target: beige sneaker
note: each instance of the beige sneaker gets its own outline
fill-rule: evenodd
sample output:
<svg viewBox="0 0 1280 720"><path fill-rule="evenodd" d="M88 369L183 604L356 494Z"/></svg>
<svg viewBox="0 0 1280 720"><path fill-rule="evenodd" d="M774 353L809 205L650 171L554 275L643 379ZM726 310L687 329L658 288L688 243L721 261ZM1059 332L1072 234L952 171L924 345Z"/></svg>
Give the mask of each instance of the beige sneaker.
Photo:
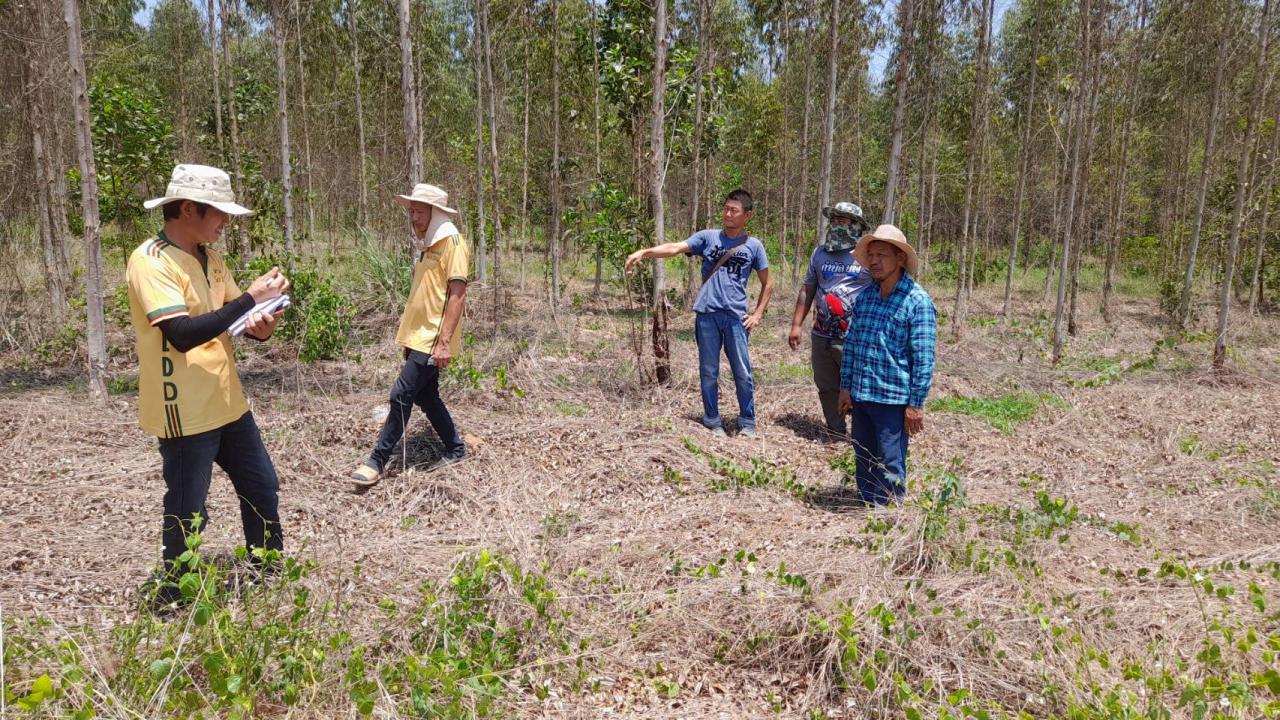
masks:
<svg viewBox="0 0 1280 720"><path fill-rule="evenodd" d="M367 464L361 463L349 476L351 480L355 485L358 491L366 490L374 486L380 481L382 474Z"/></svg>

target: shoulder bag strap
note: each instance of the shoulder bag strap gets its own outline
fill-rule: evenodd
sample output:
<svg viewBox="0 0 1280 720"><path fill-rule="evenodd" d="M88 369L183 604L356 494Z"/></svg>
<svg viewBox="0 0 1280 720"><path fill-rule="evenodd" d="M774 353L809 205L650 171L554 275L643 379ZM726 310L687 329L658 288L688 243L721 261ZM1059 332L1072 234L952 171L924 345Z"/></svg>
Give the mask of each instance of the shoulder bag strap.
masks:
<svg viewBox="0 0 1280 720"><path fill-rule="evenodd" d="M746 240L742 244L734 248L730 251L724 253L707 274L702 277L704 286L716 272L733 256L737 255L742 248L746 245Z"/></svg>

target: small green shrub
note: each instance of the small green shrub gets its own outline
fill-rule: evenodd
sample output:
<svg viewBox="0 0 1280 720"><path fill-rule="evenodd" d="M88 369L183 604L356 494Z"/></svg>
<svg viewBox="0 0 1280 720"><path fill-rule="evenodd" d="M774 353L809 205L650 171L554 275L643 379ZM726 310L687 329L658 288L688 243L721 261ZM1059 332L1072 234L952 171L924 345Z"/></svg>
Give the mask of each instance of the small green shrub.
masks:
<svg viewBox="0 0 1280 720"><path fill-rule="evenodd" d="M249 275L247 282L269 271L272 266L279 266L293 284L289 291L291 305L276 328L276 336L283 340L297 345L300 359L306 362L338 359L347 347L354 310L349 301L335 290L328 279L312 265L260 256L249 264Z"/></svg>

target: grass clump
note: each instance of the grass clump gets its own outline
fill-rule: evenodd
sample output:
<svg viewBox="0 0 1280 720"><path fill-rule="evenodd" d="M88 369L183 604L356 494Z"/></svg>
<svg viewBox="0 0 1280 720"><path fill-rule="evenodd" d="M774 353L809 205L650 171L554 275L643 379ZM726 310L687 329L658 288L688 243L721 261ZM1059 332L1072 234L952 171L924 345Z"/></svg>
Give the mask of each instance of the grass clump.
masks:
<svg viewBox="0 0 1280 720"><path fill-rule="evenodd" d="M981 418L1002 432L1009 433L1015 426L1033 418L1041 408L1047 406L1060 406L1064 404L1062 400L1050 394L1019 392L996 397L982 398L969 398L956 396L937 399L929 402L929 410L964 414Z"/></svg>

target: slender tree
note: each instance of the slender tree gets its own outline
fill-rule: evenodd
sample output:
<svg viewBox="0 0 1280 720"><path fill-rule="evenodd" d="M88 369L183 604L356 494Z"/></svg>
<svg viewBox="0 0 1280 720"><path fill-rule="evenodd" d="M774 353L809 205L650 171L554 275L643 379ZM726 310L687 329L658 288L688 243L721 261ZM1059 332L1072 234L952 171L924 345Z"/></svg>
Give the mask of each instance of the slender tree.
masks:
<svg viewBox="0 0 1280 720"><path fill-rule="evenodd" d="M1083 167L1083 145L1087 130L1086 115L1089 105L1090 90L1088 86L1092 74L1090 65L1092 29L1090 0L1081 0L1079 11L1080 46L1079 76L1082 80L1075 92L1071 138L1071 148L1068 163L1070 170L1069 188L1064 202L1066 219L1063 224L1053 331L1052 363L1056 365L1060 362L1065 341L1066 328L1063 321L1067 305L1067 294L1070 268L1076 199L1081 183L1085 181Z"/></svg>
<svg viewBox="0 0 1280 720"><path fill-rule="evenodd" d="M476 0L474 7L474 24L475 32L472 38L472 55L474 71L475 113L475 177L477 220L477 226L474 233L477 239L477 277L482 285L488 283L487 248L486 235L487 231L485 173L485 142L484 119L483 53L480 23L480 0Z"/></svg>
<svg viewBox="0 0 1280 720"><path fill-rule="evenodd" d="M1236 176L1236 189L1231 228L1221 284L1216 335L1212 361L1215 368L1222 369L1225 364L1227 335L1232 298L1231 289L1236 270L1236 264L1245 206L1249 190L1250 164L1261 118L1261 110L1266 101L1271 77L1269 50L1271 11L1271 0L1264 0L1259 28L1260 39L1253 77L1252 101L1248 105L1248 117L1244 141L1241 145Z"/></svg>
<svg viewBox="0 0 1280 720"><path fill-rule="evenodd" d="M1108 242L1104 273L1104 282L1101 303L1101 313L1105 322L1109 324L1113 321L1111 300L1114 294L1115 272L1119 259L1122 242L1123 220L1127 202L1128 189L1129 153L1139 101L1138 80L1140 68L1145 66L1145 47L1148 6L1147 0L1142 0L1139 7L1135 33L1133 59L1129 64L1125 88L1125 101L1119 143L1119 156L1114 173L1116 177L1115 186L1112 192L1113 211L1110 215L1111 229L1108 235Z"/></svg>
<svg viewBox="0 0 1280 720"><path fill-rule="evenodd" d="M298 68L297 72L298 104L302 120L303 142L303 156L306 190L304 198L307 214L307 237L315 238L315 211L313 177L313 166L311 150L310 117L307 101L307 77L305 43L302 6L299 0L293 0L293 11L297 32Z"/></svg>
<svg viewBox="0 0 1280 720"><path fill-rule="evenodd" d="M988 88L988 75L990 59L991 19L993 0L983 0L981 6L979 38L966 160L964 201L954 304L954 311L951 318L952 337L959 338L966 322L968 285L976 240L971 228L974 217L975 192L980 172L978 166L985 140Z"/></svg>
<svg viewBox="0 0 1280 720"><path fill-rule="evenodd" d="M97 181L89 108L87 82L81 36L80 16L77 0L64 0L64 14L68 44L71 88L76 128L76 141L79 159L85 250L85 285L86 301L89 387L94 401L101 402L107 398L106 380L107 362L106 337L102 283L101 245Z"/></svg>
<svg viewBox="0 0 1280 720"><path fill-rule="evenodd" d="M550 270L550 281L549 296L553 307L558 306L560 288L561 260L560 256L561 186L562 179L561 158L561 112L560 107L561 73L559 47L560 39L559 16L559 0L550 0L551 9L552 59L552 157L550 177L551 214L550 221L551 230L548 247Z"/></svg>
<svg viewBox="0 0 1280 720"><path fill-rule="evenodd" d="M840 0L830 0L828 70L828 83L826 105L824 116L824 129L817 222L819 240L824 236L826 228L826 219L820 211L829 204L830 198L836 104L838 89L839 34L840 18Z"/></svg>
<svg viewBox="0 0 1280 720"><path fill-rule="evenodd" d="M1179 324L1183 330L1190 326L1194 309L1192 295L1199 247L1203 225L1205 204L1209 186L1221 105L1227 67L1229 42L1226 38L1220 38L1217 47L1214 78L1200 177L1196 195L1196 205L1186 263L1186 267L1179 306Z"/></svg>
<svg viewBox="0 0 1280 720"><path fill-rule="evenodd" d="M357 130L359 177L359 190L358 221L360 228L366 229L369 223L368 208L367 154L363 105L361 56L357 28L359 8L359 0L347 0L347 19L351 45L355 108Z"/></svg>
<svg viewBox="0 0 1280 720"><path fill-rule="evenodd" d="M485 76L488 88L487 103L489 122L489 152L493 198L494 233L492 245L493 249L495 298L499 298L501 290L500 267L500 244L503 234L502 211L500 206L501 196L498 138L499 127L496 106L497 86L494 84L491 17L487 0L478 0L483 40ZM493 302L495 330L497 329L497 315L500 302Z"/></svg>
<svg viewBox="0 0 1280 720"><path fill-rule="evenodd" d="M691 229L701 227L699 211L704 190L702 184L707 178L700 172L702 163L702 136L704 132L704 113L705 77L711 49L711 36L710 27L712 8L712 0L697 0L697 17L698 47L697 63L695 71L695 111L693 145L693 183L690 224ZM687 268L684 304L688 309L693 306L695 296L701 286L701 271L699 263L689 262Z"/></svg>
<svg viewBox="0 0 1280 720"><path fill-rule="evenodd" d="M219 158L225 154L225 145L223 132L221 86L219 61L217 21L215 11L215 0L207 0L207 17L209 29L210 63L213 82L215 133L218 146Z"/></svg>
<svg viewBox="0 0 1280 720"><path fill-rule="evenodd" d="M650 141L651 149L650 161L649 206L654 226L654 245L660 245L666 242L664 197L665 173L665 99L668 39L666 1L660 0L655 4L654 35L654 70L653 75ZM665 292L665 260L655 260L653 299L653 330L652 335L656 378L659 385L668 386L670 381L669 338Z"/></svg>
<svg viewBox="0 0 1280 720"><path fill-rule="evenodd" d="M529 50L531 42L529 23L529 3L522 6L522 18L523 40L522 46L523 62L523 92L522 111L523 115L522 146L521 216L521 234L519 264L519 283L521 292L526 291L526 256L529 243L528 222L529 172L529 136L531 96L530 87L530 54Z"/></svg>
<svg viewBox="0 0 1280 720"><path fill-rule="evenodd" d="M810 159L810 135L813 100L813 59L816 10L816 0L806 0L806 11L803 22L805 27L804 56L804 83L802 125L799 162L801 166L800 181L798 192L802 200L795 204L797 233L794 256L797 260L792 267L792 282L798 281L798 273L801 241L805 234L801 229L806 221L804 217L805 208L809 207L808 203Z"/></svg>
<svg viewBox="0 0 1280 720"><path fill-rule="evenodd" d="M277 112L280 142L280 158L282 189L282 200L284 215L284 239L286 250L290 255L296 254L293 208L291 164L289 133L289 116L287 96L288 75L286 63L287 41L287 12L285 4L286 0L277 0L272 25L276 55L275 59L277 86Z"/></svg>
<svg viewBox="0 0 1280 720"><path fill-rule="evenodd" d="M1255 257L1249 295L1248 315L1256 314L1262 294L1261 280L1266 241L1271 211L1271 201L1275 186L1275 176L1277 164L1277 158L1280 153L1280 116L1276 116L1271 131L1271 146L1267 156L1268 164L1266 179L1262 187L1259 217L1259 228L1256 234L1254 253Z"/></svg>
<svg viewBox="0 0 1280 720"><path fill-rule="evenodd" d="M1038 44L1032 49L1033 64L1028 74L1028 99L1023 111L1023 122L1022 143L1019 149L1019 165L1017 186L1013 208L1014 216L1014 223L1008 256L1004 300L1002 314L1006 321L1011 317L1011 308L1013 281L1018 249L1021 238L1024 213L1024 202L1031 151L1031 143L1037 84L1038 66L1034 64L1034 58L1038 57Z"/></svg>
<svg viewBox="0 0 1280 720"><path fill-rule="evenodd" d="M893 223L895 218L895 210L902 153L904 119L907 102L908 77L915 38L914 21L914 12L915 0L899 0L899 37L897 51L897 65L895 73L895 97L890 134L890 150L886 180L885 208L883 215L883 223Z"/></svg>
<svg viewBox="0 0 1280 720"><path fill-rule="evenodd" d="M418 102L414 77L414 58L412 40L412 20L410 0L399 0L400 43L401 55L401 93L403 101L403 116L408 178L410 186L422 181L423 164L420 140L421 133L418 115ZM479 255L483 258L483 242L479 248Z"/></svg>
<svg viewBox="0 0 1280 720"><path fill-rule="evenodd" d="M235 195L242 203L247 202L247 193L245 188L236 98L237 83L235 77L236 69L232 62L230 37L228 33L229 1L235 3L235 12L239 15L239 0L220 0L222 39L223 65L226 71L228 87L228 116L230 128L230 141L233 170L232 177ZM236 241L230 251L243 262L245 253L249 248L248 221L241 219L236 221L237 228Z"/></svg>

